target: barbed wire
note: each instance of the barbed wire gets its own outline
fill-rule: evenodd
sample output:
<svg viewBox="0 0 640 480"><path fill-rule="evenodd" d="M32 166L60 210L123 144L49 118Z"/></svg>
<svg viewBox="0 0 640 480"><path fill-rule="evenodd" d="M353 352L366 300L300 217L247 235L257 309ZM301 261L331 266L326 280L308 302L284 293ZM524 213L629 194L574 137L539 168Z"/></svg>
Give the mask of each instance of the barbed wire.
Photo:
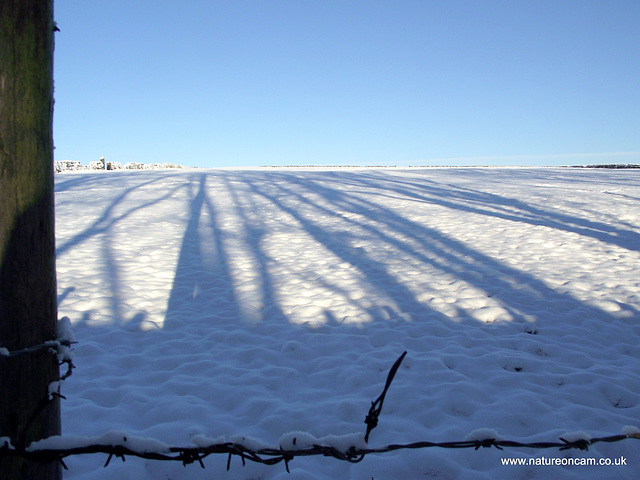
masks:
<svg viewBox="0 0 640 480"><path fill-rule="evenodd" d="M63 341L57 340L51 340L43 343L22 349L16 350L11 351L4 347L0 347L0 357L8 357L10 358L19 356L24 354L38 351L48 349L58 352L62 346L70 347L72 343L78 343L76 342L72 342L67 340Z"/></svg>
<svg viewBox="0 0 640 480"><path fill-rule="evenodd" d="M593 438L589 438L583 433L575 441L560 437L558 441L536 442L522 442L500 438L494 431L486 431L476 434L479 438L471 440L441 442L423 441L374 447L352 445L340 448L334 445L323 444L321 439L306 446L309 442L308 437L301 438L300 448L268 447L253 448L243 442L220 442L202 446L176 447L161 445L155 440L143 439L123 434L106 442L84 438L75 441L64 437L54 438L53 444L47 439L32 444L26 448L15 448L9 438L0 438L0 457L19 456L29 461L40 462L58 461L67 470L64 458L76 455L103 453L108 455L105 467L109 465L114 456L125 461L127 456L150 460L171 461L181 462L184 466L198 462L201 467L206 468L202 460L210 455L219 454L227 454L227 471L231 466L232 457L239 457L244 465L249 461L266 465L273 465L283 462L288 473L289 462L296 457L311 456L324 456L351 463L357 463L363 460L367 455L388 453L399 450L433 448L466 449L471 448L475 450L494 447L500 450L507 448L549 449L554 448L561 450L577 449L587 451L591 445L602 442L611 443L631 439L640 439L640 430L634 429L629 433ZM377 426L385 396L398 369L407 352L403 352L389 371L383 392L372 404L365 420L367 428L363 438L366 446L371 431ZM295 435L292 439L292 445L297 445ZM64 444L64 448L55 445Z"/></svg>
<svg viewBox="0 0 640 480"><path fill-rule="evenodd" d="M37 403L35 408L24 424L14 440L18 446L16 452L24 452L27 434L33 424L42 412L57 398L66 399L60 392L61 387L65 380L72 375L74 367L73 358L72 345L77 343L71 329L71 323L69 317L64 317L57 321L57 340L49 340L37 345L11 351L4 347L0 347L0 358L12 359L18 357L31 353L47 350L57 358L59 368L66 364L67 368L65 373L58 372L58 378L47 385L44 395ZM0 458L2 455L3 448L0 448ZM9 444L5 440L5 447Z"/></svg>
<svg viewBox="0 0 640 480"><path fill-rule="evenodd" d="M0 347L0 358L14 358L26 354L44 350L48 350L58 358L59 366L66 365L66 372L60 375L56 382L57 391L49 391L49 397L50 395L66 398L59 393L60 382L66 380L72 373L75 366L73 363L73 356L71 352L71 347L78 342L67 338L61 337L56 340L47 341L40 344L25 348L11 351L4 347Z"/></svg>
<svg viewBox="0 0 640 480"><path fill-rule="evenodd" d="M60 366L67 364L67 370L64 374L60 375L58 381L63 381L71 375L74 368L73 361L72 345L76 344L75 337L71 329L71 321L66 315L57 321L57 338L54 340L49 340L40 344L12 351L4 347L0 347L0 358L13 358L27 354L43 350L48 350L57 356Z"/></svg>
<svg viewBox="0 0 640 480"><path fill-rule="evenodd" d="M296 457L311 456L324 456L351 463L357 463L363 460L366 455L387 453L400 450L430 448L434 447L456 449L472 448L476 450L494 447L500 450L507 448L551 449L549 448L588 450L589 446L602 442L611 443L631 439L640 439L640 434L622 434L604 437L571 441L562 438L553 442L522 442L510 440L501 440L494 438L446 442L435 442L425 441L403 444L393 444L372 448L364 448L352 446L345 450L329 445L315 444L308 448L298 449L269 448L253 449L240 443L230 442L213 444L205 447L170 447L165 451L138 450L125 445L128 437L123 437L123 444L118 445L108 444L95 444L63 448L29 449L20 452L7 443L0 447L0 456L20 456L30 461L43 462L59 461L67 469L63 459L69 456L76 455L100 453L108 454L108 458L104 466L108 466L114 456L125 461L126 456L136 457L149 460L178 461L185 465L197 462L205 469L203 459L213 454L228 454L227 471L234 456L240 457L244 466L247 461L268 465L273 465L283 462L288 473L289 462Z"/></svg>

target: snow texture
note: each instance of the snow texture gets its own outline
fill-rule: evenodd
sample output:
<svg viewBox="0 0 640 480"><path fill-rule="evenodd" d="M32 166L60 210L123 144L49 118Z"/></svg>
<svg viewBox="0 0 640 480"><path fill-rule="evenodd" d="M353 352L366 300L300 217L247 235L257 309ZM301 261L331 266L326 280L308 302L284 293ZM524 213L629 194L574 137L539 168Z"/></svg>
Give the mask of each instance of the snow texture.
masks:
<svg viewBox="0 0 640 480"><path fill-rule="evenodd" d="M364 440L352 433L365 431L364 419L372 401L381 393L390 367L404 350L409 351L386 396L379 423L368 441L371 447L420 441L457 441L491 432L520 442L555 441L566 432L584 432L593 437L638 431L640 412L640 280L640 172L636 170L594 170L553 168L267 169L80 172L55 176L59 314L70 317L76 339L73 376L63 385L63 434L92 439L125 430L127 438L164 445L204 445L221 437L253 445L302 446L330 436L342 449ZM501 466L501 457L539 457L540 451L524 449L408 450L369 456L355 465L322 456L292 459L290 476L281 464L272 467L233 460L227 473L227 456L207 456L205 467L131 458L103 469L104 454L65 458L67 480L139 479L394 479L398 478L561 479L636 478L640 452L636 439L616 443L591 445L588 450L544 451L545 456L627 457L627 466Z"/></svg>

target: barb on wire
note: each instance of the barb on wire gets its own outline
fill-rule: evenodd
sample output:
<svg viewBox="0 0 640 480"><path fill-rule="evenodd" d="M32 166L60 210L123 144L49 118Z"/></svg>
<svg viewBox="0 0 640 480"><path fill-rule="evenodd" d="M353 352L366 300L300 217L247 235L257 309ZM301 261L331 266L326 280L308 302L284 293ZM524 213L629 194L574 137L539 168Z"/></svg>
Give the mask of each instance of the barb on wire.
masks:
<svg viewBox="0 0 640 480"><path fill-rule="evenodd" d="M379 397L372 403L369 411L365 419L365 424L368 426L364 438L367 443L371 432L378 424L378 418L381 412L384 400L387 392L392 382L399 367L407 353L405 350L400 357L396 361L390 370L383 390Z"/></svg>

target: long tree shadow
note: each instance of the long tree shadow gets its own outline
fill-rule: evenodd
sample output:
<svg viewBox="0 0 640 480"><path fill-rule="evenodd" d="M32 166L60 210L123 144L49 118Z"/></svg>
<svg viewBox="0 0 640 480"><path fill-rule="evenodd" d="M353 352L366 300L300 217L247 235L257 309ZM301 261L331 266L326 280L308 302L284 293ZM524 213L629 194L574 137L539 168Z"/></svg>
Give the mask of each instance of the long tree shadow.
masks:
<svg viewBox="0 0 640 480"><path fill-rule="evenodd" d="M334 231L328 230L313 219L325 216L335 216L336 210L330 208L330 203L326 206L312 203L310 199L317 191L313 185L298 177L283 176L285 181L280 184L278 194L269 193L269 186L257 181L250 182L249 186L254 193L268 200L277 208L293 217L307 234L317 243L322 245L336 257L336 263L346 262L358 271L366 284L379 293L383 290L399 306L417 315L434 315L444 321L444 316L418 301L410 290L396 278L386 265L371 258L364 249L351 247L352 236L347 227L363 227L363 225L348 219L345 231ZM381 320L385 317L378 306L354 300L355 306L365 311L375 320ZM344 192L333 191L327 197L328 202L335 202L335 198L343 196ZM339 284L326 284L337 293L346 294ZM284 202L283 198L298 203L296 208ZM379 237L384 238L384 233L376 231ZM310 211L304 212L306 207L312 207ZM301 187L301 192L294 191Z"/></svg>
<svg viewBox="0 0 640 480"><path fill-rule="evenodd" d="M227 240L226 235L219 222L217 209L207 193L207 174L202 174L199 178L196 191L189 205L189 218L181 246L172 289L168 300L166 317L164 326L168 329L188 325L196 319L203 319L218 327L223 319L236 319L240 316L239 307L230 270Z"/></svg>
<svg viewBox="0 0 640 480"><path fill-rule="evenodd" d="M442 272L472 283L478 288L484 290L490 285L492 291L486 293L498 300L511 314L514 319L523 319L522 305L513 305L514 299L530 296L524 303L533 304L554 299L561 302L565 299L568 310L579 309L584 312L599 317L606 314L599 309L585 305L570 295L559 293L528 273L517 270L479 252L439 231L414 222L377 203L351 194L344 190L339 191L318 182L297 177L290 179L292 185L301 189L303 193L298 193L292 188L287 188L288 195L297 198L299 202L312 206L318 212L304 218L290 208L280 204L280 208L286 209L293 215L318 239L327 237L319 234L321 228L310 219L321 215L330 215L340 212L353 214L345 221L348 226L367 231L374 241L390 245L399 252L404 252L422 263L434 265ZM384 269L374 265L364 266L368 262L372 262L361 248L358 254L348 253L348 249L329 246L339 257L361 267L365 271L376 272L385 288L393 283L393 279L386 279ZM311 191L321 196L322 202L311 204ZM480 203L487 201L486 195L482 193L473 201ZM423 201L438 203L444 200L422 197ZM412 297L406 290L401 288L401 298ZM393 233L403 233L408 240L401 240ZM366 187L382 188L379 184L366 183ZM401 190L395 189L402 196L407 194ZM523 221L521 217L514 217L514 221ZM356 221L357 217L364 218L364 221ZM502 213L494 213L495 216L502 217ZM472 274L480 271L481 277ZM277 199L271 198L274 203L279 204ZM519 201L519 207L524 208L524 204ZM443 192L435 192L438 197ZM466 312L459 312L463 317ZM474 209L472 213L480 213Z"/></svg>
<svg viewBox="0 0 640 480"><path fill-rule="evenodd" d="M154 174L152 178L142 181L138 178L129 176L124 178L133 185L118 190L117 194L105 205L91 205L96 209L102 209L100 215L88 226L56 247L56 257L61 258L65 253L93 239L100 241L96 247L100 253L101 267L104 273L103 279L109 311L108 315L113 319L113 323L124 325L143 321L144 314L135 313L130 316L126 311L121 297L125 286L123 280L122 269L116 257L114 246L119 245L114 231L119 224L135 214L150 208L156 207L161 202L168 200L183 188L184 184L180 182L173 188L163 190L159 195L145 195L144 200L136 203L132 206L128 203L138 192L159 182L165 182L170 175ZM102 186L100 176L92 175L78 175L71 179L62 181L57 181L55 186L56 194L79 188L90 190L96 185ZM76 287L68 287L66 293L59 298L60 302ZM85 312L83 321L87 321L92 312Z"/></svg>
<svg viewBox="0 0 640 480"><path fill-rule="evenodd" d="M230 179L226 177L223 180L227 190L230 194L235 211L239 219L240 238L244 239L247 247L247 254L250 258L249 261L254 267L253 277L255 282L259 283L259 297L251 310L255 310L256 316L254 321L280 323L287 319L278 301L276 293L277 285L268 265L270 260L269 253L265 251L264 244L265 237L269 232L269 227L259 213L259 208L252 197L242 198L240 193L231 183ZM243 200L247 202L243 206Z"/></svg>
<svg viewBox="0 0 640 480"><path fill-rule="evenodd" d="M232 264L237 261L230 254L230 242L239 247L234 249L251 258L241 260L253 266L255 280L261 284L259 321L286 317L277 293L278 286L270 269L270 260L263 241L269 227L254 213L259 203L294 220L311 241L325 249L338 262L352 266L370 291L387 297L397 310L414 316L466 322L474 318L473 312L462 306L454 304L455 314L444 314L418 298L416 292L397 277L390 264L378 259L366 245L367 241L376 248L383 246L417 264L465 282L483 292L507 312L512 321L529 321L535 318L541 302L563 305L567 312L581 312L579 317L616 319L609 314L566 293L558 292L533 275L509 266L435 229L406 218L387 206L374 195L384 195L443 206L472 213L578 233L627 247L634 232L617 230L613 227L528 205L524 202L466 188L440 185L430 181L405 180L377 175L322 174L258 173L245 172L241 174L215 174L233 200L226 212L239 218L232 234L218 219L217 207L206 191L206 176L201 177L198 190L190 204L190 220L185 233L167 314L167 326L176 325L178 317L198 313L201 308L213 308L209 317L243 317L245 296L236 290ZM362 311L375 320L389 318L380 306L352 298L353 307ZM328 278L315 278L315 282L336 295L349 296L346 287ZM203 253L203 242L209 242L209 254ZM368 197L357 192L376 192ZM332 222L323 223L322 218L333 218Z"/></svg>
<svg viewBox="0 0 640 480"><path fill-rule="evenodd" d="M56 247L56 255L58 256L63 254L68 250L82 243L111 229L119 222L139 211L153 206L175 195L178 190L184 188L184 183L179 185L166 191L158 197L141 203L120 213L116 213L117 209L126 199L145 187L161 181L165 181L167 177L157 176L156 177L121 190L115 198L113 198L107 206L103 208L101 215L89 226L62 244ZM56 183L56 192L65 190L64 184L60 190ZM101 205L94 205L95 208L101 208ZM84 186L86 186L83 182L79 182Z"/></svg>
<svg viewBox="0 0 640 480"><path fill-rule="evenodd" d="M609 223L599 222L567 214L557 210L531 205L520 200L453 184L442 184L424 177L419 181L387 177L382 179L378 176L360 175L355 178L349 178L337 173L334 178L337 184L354 187L374 188L382 190L385 194L396 198L400 196L420 202L430 203L453 209L486 216L490 216L531 225L544 226L561 231L570 232L629 249L640 250L640 233L630 228L622 229ZM575 188L580 188L578 183Z"/></svg>
<svg viewBox="0 0 640 480"><path fill-rule="evenodd" d="M338 188L331 182L308 175L278 174L278 194L270 192L269 182L261 183L257 178L248 183L252 190L295 219L314 241L321 244L335 256L337 262L346 262L356 268L369 286L376 294L389 297L397 306L410 314L413 319L436 319L467 323L474 318L474 312L455 304L455 313L444 315L416 298L416 292L409 289L406 283L400 281L386 263L376 259L373 249L387 248L423 267L427 276L431 266L441 273L469 284L481 291L507 311L512 322L535 321L538 326L556 328L553 322L561 319L565 333L569 324L584 332L591 331L590 325L602 320L609 324L611 331L628 330L629 324L592 304L586 303L566 292L557 291L535 276L510 266L480 252L438 230L410 220L378 202L351 192L348 188ZM629 232L600 233L605 226L529 207L524 202L516 202L517 207L528 214L506 216L502 213L474 208L467 211L522 222L541 222L552 228L578 232L602 240L629 247ZM602 341L602 333L575 337L570 333L572 347L579 351L591 349ZM474 199L472 190L466 190L463 198L479 205L489 200L495 203L500 198L479 192ZM434 194L420 196L421 201L444 202L450 207L465 210L469 207L442 200L439 186ZM367 191L383 188L380 184L358 179L349 181L351 186L365 187ZM403 198L415 198L415 192L407 192L392 183L387 192ZM355 306L366 311L376 320L381 320L380 309L354 302ZM321 218L340 218L341 228L324 226ZM619 305L632 317L637 317L639 311L631 305ZM551 304L555 319L542 317L540 312L547 312ZM334 292L340 293L339 287L334 285Z"/></svg>

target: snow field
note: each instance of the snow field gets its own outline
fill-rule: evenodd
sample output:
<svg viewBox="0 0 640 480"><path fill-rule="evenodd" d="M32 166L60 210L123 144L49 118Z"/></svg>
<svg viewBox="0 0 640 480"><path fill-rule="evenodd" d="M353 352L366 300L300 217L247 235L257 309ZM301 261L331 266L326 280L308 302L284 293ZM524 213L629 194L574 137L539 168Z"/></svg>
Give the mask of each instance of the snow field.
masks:
<svg viewBox="0 0 640 480"><path fill-rule="evenodd" d="M387 372L402 351L409 351L387 396L378 427L371 433L370 446L409 442L463 440L473 429L492 428L504 437L522 441L553 441L568 431L585 431L594 436L616 434L627 425L638 425L640 381L640 281L640 174L634 171L502 168L498 169L276 169L67 173L56 177L57 259L60 316L70 316L77 340L74 375L63 385L63 433L93 437L111 431L126 431L169 444L186 445L203 437L247 435L274 446L289 432L303 432L318 438L363 432L366 412L383 387ZM633 478L640 462L637 441L592 446L589 451L460 451L435 449L370 456L356 466L324 458L296 458L289 476L281 466L246 465L235 459L226 473L226 458L207 457L205 468L131 459L102 468L101 456L69 457L66 478L281 479L506 478ZM500 457L541 456L626 456L631 467L502 467Z"/></svg>

